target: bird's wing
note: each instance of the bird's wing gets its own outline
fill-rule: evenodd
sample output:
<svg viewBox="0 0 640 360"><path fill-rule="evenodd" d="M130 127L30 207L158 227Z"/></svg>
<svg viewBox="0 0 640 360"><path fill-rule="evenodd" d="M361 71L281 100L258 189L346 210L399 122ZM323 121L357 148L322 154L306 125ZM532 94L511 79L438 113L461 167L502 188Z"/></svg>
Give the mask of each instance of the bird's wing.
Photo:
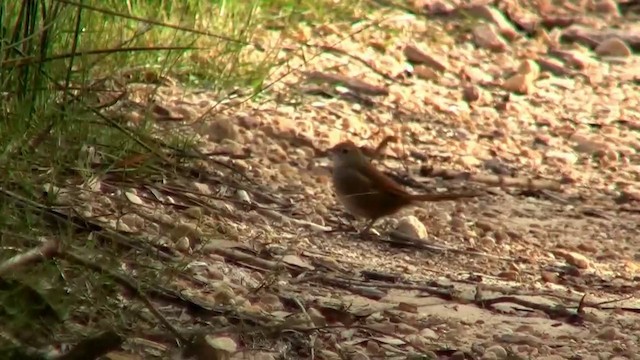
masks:
<svg viewBox="0 0 640 360"><path fill-rule="evenodd" d="M361 172L354 168L344 168L334 174L334 182L337 192L341 194L350 196L365 195L377 192L376 191L371 180Z"/></svg>
<svg viewBox="0 0 640 360"><path fill-rule="evenodd" d="M362 176L368 178L373 187L380 189L384 189L384 192L394 195L401 198L406 198L411 196L403 187L387 176L381 172L372 167L366 167L361 170Z"/></svg>

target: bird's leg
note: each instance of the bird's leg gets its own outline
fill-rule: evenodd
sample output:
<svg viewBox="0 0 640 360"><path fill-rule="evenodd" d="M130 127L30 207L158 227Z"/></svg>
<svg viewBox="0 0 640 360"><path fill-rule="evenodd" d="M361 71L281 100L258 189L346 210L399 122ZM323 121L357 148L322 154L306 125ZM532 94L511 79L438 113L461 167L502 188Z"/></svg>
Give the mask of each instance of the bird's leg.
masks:
<svg viewBox="0 0 640 360"><path fill-rule="evenodd" d="M377 219L375 218L369 221L363 230L360 231L359 236L364 237L366 237L369 233L371 228Z"/></svg>

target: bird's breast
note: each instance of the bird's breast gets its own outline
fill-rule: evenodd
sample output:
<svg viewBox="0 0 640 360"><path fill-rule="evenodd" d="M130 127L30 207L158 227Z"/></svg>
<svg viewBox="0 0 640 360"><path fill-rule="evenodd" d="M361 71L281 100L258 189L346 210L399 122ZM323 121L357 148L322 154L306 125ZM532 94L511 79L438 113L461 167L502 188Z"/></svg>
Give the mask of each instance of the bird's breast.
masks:
<svg viewBox="0 0 640 360"><path fill-rule="evenodd" d="M367 178L353 169L343 169L333 173L333 179L335 191L338 198L348 212L357 217L362 217L372 219L392 214L410 202L403 198L379 188Z"/></svg>

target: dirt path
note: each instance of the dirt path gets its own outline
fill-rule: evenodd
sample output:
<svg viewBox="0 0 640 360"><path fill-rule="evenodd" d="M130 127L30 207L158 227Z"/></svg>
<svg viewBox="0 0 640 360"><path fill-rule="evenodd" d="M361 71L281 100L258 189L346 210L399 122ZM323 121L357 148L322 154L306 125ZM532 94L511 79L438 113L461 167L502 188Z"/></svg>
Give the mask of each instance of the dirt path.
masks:
<svg viewBox="0 0 640 360"><path fill-rule="evenodd" d="M443 358L636 359L640 353L640 164L639 60L616 44L594 50L574 42L559 42L570 20L589 30L613 24L624 27L634 22L633 14L620 18L603 7L588 13L568 5L544 15L544 9L513 4L510 20L503 9L480 7L461 11L454 6L448 16L434 14L439 8L434 1L429 17L389 7L369 14L360 23L299 27L283 45L297 49L305 41L304 58L284 51L280 57L290 60L281 72L301 67L271 87L270 98L241 104L193 123L212 104L208 94L161 86L158 105L187 119L176 127L202 135L202 151L220 153L213 158L230 164L255 181L246 192L191 178L185 187L201 193L204 211L161 209L188 230L168 235L191 264L194 280L173 282L194 297L211 304L231 304L246 317L268 314L285 331L274 339L266 335L228 333L242 349L261 348L265 358L339 358L406 358L410 352ZM372 147L391 134L401 140L390 144L378 166L428 188L475 187L487 195L468 202L425 204L376 224L382 236L366 242L345 231L325 233L319 227L350 229L346 216L332 195L329 164L321 151L344 139ZM390 243L386 234L401 218L414 214L426 227L428 244L446 247L447 251ZM469 179L440 180L429 176L428 168L444 168L475 174ZM538 179L554 186L496 186L489 180L498 179ZM543 20L552 27L527 35L527 25ZM131 84L132 90L143 92L145 84ZM265 33L265 44L280 35ZM196 316L180 320L185 324L195 321ZM489 300L509 295L492 305ZM210 161L205 167L219 171ZM485 23L472 16L492 19Z"/></svg>

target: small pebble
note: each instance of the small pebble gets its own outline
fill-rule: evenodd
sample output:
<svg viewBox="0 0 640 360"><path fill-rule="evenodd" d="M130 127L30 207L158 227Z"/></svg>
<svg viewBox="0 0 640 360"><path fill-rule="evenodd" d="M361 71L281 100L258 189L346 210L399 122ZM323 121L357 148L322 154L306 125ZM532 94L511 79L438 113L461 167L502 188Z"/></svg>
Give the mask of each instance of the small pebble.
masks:
<svg viewBox="0 0 640 360"><path fill-rule="evenodd" d="M484 355L491 354L489 353L494 354L495 358L498 359L505 359L507 356L507 352L502 346L498 345L493 345L495 346L492 346L487 349L486 350Z"/></svg>
<svg viewBox="0 0 640 360"><path fill-rule="evenodd" d="M422 222L415 216L411 215L401 219L398 224L396 230L401 233L418 239L423 239L427 238L427 232L426 228Z"/></svg>

